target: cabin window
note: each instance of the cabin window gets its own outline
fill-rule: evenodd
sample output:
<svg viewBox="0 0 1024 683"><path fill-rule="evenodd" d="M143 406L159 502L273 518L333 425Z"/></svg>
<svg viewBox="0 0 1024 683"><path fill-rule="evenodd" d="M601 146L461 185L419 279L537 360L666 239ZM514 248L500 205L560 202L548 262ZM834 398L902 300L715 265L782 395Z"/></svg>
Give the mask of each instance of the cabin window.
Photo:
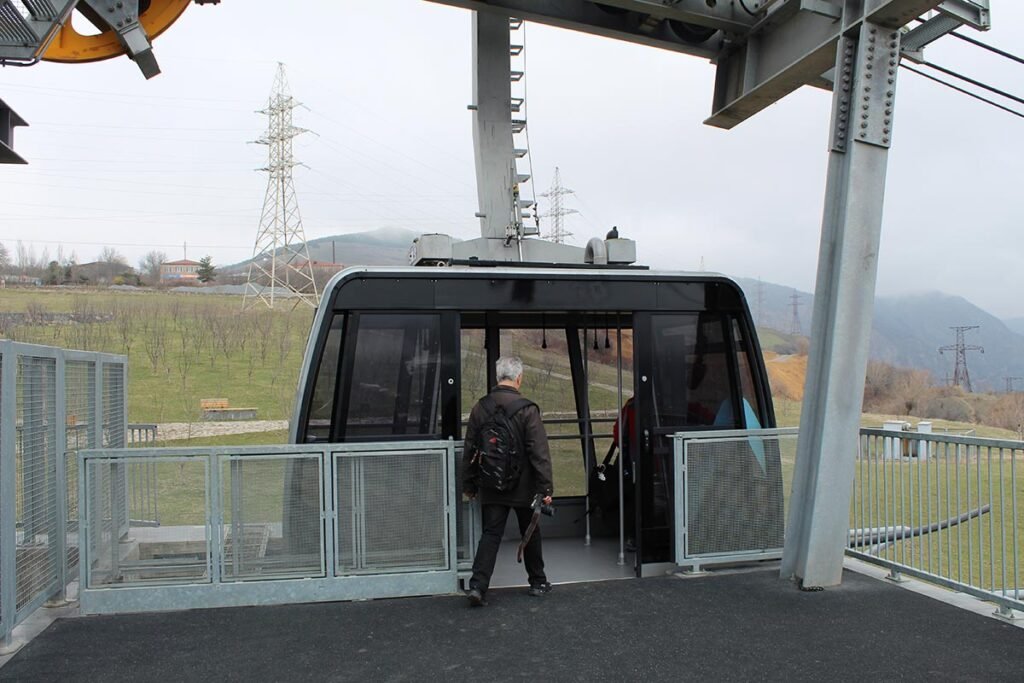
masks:
<svg viewBox="0 0 1024 683"><path fill-rule="evenodd" d="M749 356L749 346L743 334L741 325L737 319L733 317L732 321L733 339L736 349L740 384L742 392L744 411L744 425L746 429L760 429L764 424L764 419L757 396L752 368Z"/></svg>
<svg viewBox="0 0 1024 683"><path fill-rule="evenodd" d="M441 431L440 388L440 316L431 314L360 314L352 363L351 382L348 392L345 438L350 441L365 437L404 435L438 435Z"/></svg>
<svg viewBox="0 0 1024 683"><path fill-rule="evenodd" d="M470 411L477 401L489 392L487 363L486 336L484 329L462 329L460 342L461 376L461 408L462 412L461 421L463 425L467 423Z"/></svg>
<svg viewBox="0 0 1024 683"><path fill-rule="evenodd" d="M332 320L317 372L309 410L307 442L327 441L330 437L330 424L335 405L334 400L339 365L344 316L336 314Z"/></svg>
<svg viewBox="0 0 1024 683"><path fill-rule="evenodd" d="M740 425L734 415L729 360L724 335L722 315L714 314L692 314L652 315L653 334L652 339L653 362L652 367L653 393L657 424L662 427L706 426L724 429L736 428Z"/></svg>

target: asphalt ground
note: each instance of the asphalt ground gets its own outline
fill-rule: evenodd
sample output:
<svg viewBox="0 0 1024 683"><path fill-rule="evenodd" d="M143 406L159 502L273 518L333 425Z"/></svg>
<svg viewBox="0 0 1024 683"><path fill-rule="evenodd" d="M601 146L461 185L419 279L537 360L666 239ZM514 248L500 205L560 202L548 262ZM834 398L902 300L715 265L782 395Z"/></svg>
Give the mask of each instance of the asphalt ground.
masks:
<svg viewBox="0 0 1024 683"><path fill-rule="evenodd" d="M470 608L462 595L356 602L238 608L59 619L0 668L0 680L101 681L265 681L315 680L338 681L478 681L527 680L569 681L666 680L725 681L1024 681L1024 630L847 570L842 586L819 592L802 592L772 569L695 578L665 577L560 585L548 597L529 597L523 589L491 590L486 608Z"/></svg>

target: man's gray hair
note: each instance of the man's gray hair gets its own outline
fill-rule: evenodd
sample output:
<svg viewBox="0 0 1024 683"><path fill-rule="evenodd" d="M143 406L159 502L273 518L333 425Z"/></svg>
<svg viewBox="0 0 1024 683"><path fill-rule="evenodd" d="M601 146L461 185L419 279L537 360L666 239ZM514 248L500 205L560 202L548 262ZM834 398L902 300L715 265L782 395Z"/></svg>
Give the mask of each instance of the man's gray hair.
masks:
<svg viewBox="0 0 1024 683"><path fill-rule="evenodd" d="M516 356L504 356L499 358L496 364L496 377L498 382L505 380L514 381L523 374L523 364L520 358Z"/></svg>

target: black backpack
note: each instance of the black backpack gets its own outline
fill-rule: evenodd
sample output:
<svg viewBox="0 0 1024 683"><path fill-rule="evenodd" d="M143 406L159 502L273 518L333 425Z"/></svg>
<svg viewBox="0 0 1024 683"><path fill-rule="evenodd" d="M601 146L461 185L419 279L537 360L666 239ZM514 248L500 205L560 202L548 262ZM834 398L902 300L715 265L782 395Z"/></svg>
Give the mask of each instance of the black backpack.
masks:
<svg viewBox="0 0 1024 683"><path fill-rule="evenodd" d="M513 401L506 406L500 405L489 395L481 399L480 403L486 414L478 430L474 446L476 450L474 459L478 467L478 477L477 482L480 487L504 492L514 489L518 483L522 469L523 448L519 431L512 418L520 410L530 405L534 405L532 401L522 398Z"/></svg>

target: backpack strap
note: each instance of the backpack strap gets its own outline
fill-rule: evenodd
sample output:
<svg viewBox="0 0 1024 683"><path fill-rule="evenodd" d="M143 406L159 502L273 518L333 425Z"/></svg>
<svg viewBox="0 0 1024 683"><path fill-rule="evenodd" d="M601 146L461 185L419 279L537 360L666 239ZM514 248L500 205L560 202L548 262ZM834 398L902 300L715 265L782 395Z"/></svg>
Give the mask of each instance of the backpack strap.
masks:
<svg viewBox="0 0 1024 683"><path fill-rule="evenodd" d="M498 406L496 401L488 394L479 400L480 405L484 410L487 417L493 415Z"/></svg>
<svg viewBox="0 0 1024 683"><path fill-rule="evenodd" d="M536 405L534 402L526 398L522 397L512 401L505 407L505 411L509 418L513 416L521 410L531 405Z"/></svg>

